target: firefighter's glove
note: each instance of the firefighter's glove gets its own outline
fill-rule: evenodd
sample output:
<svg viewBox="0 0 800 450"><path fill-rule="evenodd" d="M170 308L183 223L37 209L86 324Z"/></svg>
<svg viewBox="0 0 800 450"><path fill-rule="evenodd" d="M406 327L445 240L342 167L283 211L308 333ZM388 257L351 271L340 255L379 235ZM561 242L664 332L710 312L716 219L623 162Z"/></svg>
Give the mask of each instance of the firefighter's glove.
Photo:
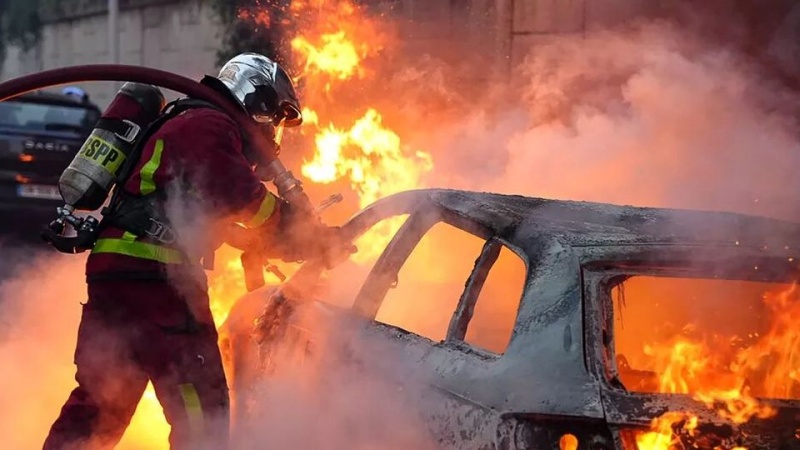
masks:
<svg viewBox="0 0 800 450"><path fill-rule="evenodd" d="M317 257L321 258L327 269L330 269L347 259L349 256L357 251L355 245L344 236L340 227L332 227L324 226L319 230L320 238L318 241L318 246L315 250Z"/></svg>
<svg viewBox="0 0 800 450"><path fill-rule="evenodd" d="M322 259L327 267L331 267L351 254L355 252L355 247L343 238L339 227L330 227L322 223L317 215L312 212L301 211L293 207L290 203L279 200L280 216L278 227L278 234L275 238L275 244L270 253L283 260L289 262L315 260Z"/></svg>

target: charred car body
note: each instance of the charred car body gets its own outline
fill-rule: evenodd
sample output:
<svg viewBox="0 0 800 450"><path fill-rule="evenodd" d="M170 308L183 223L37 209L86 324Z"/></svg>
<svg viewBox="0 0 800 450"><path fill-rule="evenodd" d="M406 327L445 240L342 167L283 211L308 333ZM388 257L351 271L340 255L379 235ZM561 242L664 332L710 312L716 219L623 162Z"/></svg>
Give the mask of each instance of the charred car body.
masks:
<svg viewBox="0 0 800 450"><path fill-rule="evenodd" d="M691 386L671 390L663 383L665 364L658 364L656 344L667 342L692 326L706 336L765 336L773 329L762 299L764 291L789 289L799 270L793 251L800 241L800 224L738 214L631 207L447 190L419 190L397 194L379 201L352 217L343 227L351 237L366 236L390 221L403 221L360 280L306 263L281 287L253 292L240 300L222 328L223 350L231 363L235 418L247 417L249 389L258 378L322 352L337 352L364 370L401 384L405 381L395 368L403 366L428 384L426 407L417 411L441 448L550 449L649 449L635 440L667 411L680 411L700 419L699 434L685 436L685 444L700 448L796 449L800 444L795 434L800 422L797 384L791 379L778 390L766 387L765 369L748 371L747 388L770 413L737 421L718 413L717 406L697 399ZM319 345L330 324L342 331L333 350ZM351 343L359 339L379 342L387 360ZM563 446L566 434L577 438L577 447ZM435 239L441 229L463 236ZM346 278L344 290L332 285Z"/></svg>

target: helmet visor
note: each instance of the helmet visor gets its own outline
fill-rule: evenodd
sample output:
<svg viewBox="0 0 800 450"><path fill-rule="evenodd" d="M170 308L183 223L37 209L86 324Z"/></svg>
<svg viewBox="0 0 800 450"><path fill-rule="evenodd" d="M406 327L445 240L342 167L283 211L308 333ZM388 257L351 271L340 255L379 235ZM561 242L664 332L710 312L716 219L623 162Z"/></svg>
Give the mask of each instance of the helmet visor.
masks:
<svg viewBox="0 0 800 450"><path fill-rule="evenodd" d="M260 124L262 124L265 130L276 145L280 146L284 132L285 124L285 119L281 119L276 123L273 116L259 115L254 115L253 119Z"/></svg>
<svg viewBox="0 0 800 450"><path fill-rule="evenodd" d="M284 132L284 125L285 121L281 120L278 124L273 127L275 127L274 131L274 135L273 139L276 144L276 145L280 146L282 141L282 139Z"/></svg>

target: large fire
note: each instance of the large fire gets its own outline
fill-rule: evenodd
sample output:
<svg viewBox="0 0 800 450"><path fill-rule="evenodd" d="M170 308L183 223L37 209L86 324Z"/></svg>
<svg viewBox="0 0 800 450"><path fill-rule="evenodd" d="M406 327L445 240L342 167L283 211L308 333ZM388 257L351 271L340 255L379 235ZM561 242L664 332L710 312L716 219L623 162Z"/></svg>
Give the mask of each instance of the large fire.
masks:
<svg viewBox="0 0 800 450"><path fill-rule="evenodd" d="M344 32L339 32L321 36L322 48L317 48L304 37L297 37L292 42L292 48L305 56L306 60L305 68L306 72L318 71L332 75L341 80L345 80L356 74L361 75L360 60L364 55L358 51L352 42L348 40Z"/></svg>
<svg viewBox="0 0 800 450"><path fill-rule="evenodd" d="M704 405L722 420L738 425L744 424L754 418L765 419L775 416L776 410L758 398L795 399L799 397L797 378L800 362L796 354L800 337L793 323L800 315L800 300L796 283L788 286L777 285L764 292L760 299L767 312L765 322L769 324L765 333L750 332L747 345L742 345L740 337L723 335L697 336L694 327L686 327L683 334L696 336L678 335L656 343L645 345L641 354L650 359L647 370L659 375L654 383L638 383L635 377L621 372L621 379L635 391L675 394L686 394ZM687 412L670 411L653 420L650 431L641 433L635 439L640 450L671 450L679 442L680 436L697 437L698 417ZM743 310L748 305L735 294L728 299ZM656 289L645 284L633 284L629 289ZM740 287L742 293L753 298L747 287ZM740 446L731 446L726 449L747 450Z"/></svg>
<svg viewBox="0 0 800 450"><path fill-rule="evenodd" d="M423 149L410 147L404 143L403 134L386 123L384 111L376 106L369 106L358 111L337 109L335 99L339 88L350 82L371 81L365 61L381 52L386 42L376 31L380 28L368 18L360 16L359 9L350 1L305 0L292 2L290 9L297 19L291 46L297 67L302 69L296 80L302 83L305 121L303 133L313 133L314 149L302 162L300 173L312 183L325 184L344 181L357 197L357 207L363 207L391 193L425 186L425 177L434 167L434 159ZM758 342L735 355L732 364L724 365L713 342L681 338L650 345L643 350L655 363L659 379L654 392L690 395L718 413L720 417L736 423L744 423L754 417L767 418L774 414L774 410L758 401L755 396L788 397L795 385L787 381L800 381L800 358L795 351L800 337L791 330L800 314L800 301L789 301L798 295L793 288L765 300L775 314L772 327ZM238 252L225 248L217 254L217 268L210 278L212 308L217 325L221 325L236 300L245 292L242 269ZM698 432L698 418L690 413L672 410L654 420L649 431L639 433L635 439L639 450L668 450L675 447L681 434L695 436ZM168 431L150 387L143 399L125 442L144 443L144 436L166 436ZM375 258L402 222L397 219L377 228L359 239L356 263L368 263ZM754 395L745 381L749 373L758 369L764 358L777 356L780 360L765 374L762 389ZM239 16L259 26L269 26L269 17L263 13L250 11ZM742 447L732 447L728 450L747 450ZM571 443L565 441L566 448L573 448Z"/></svg>
<svg viewBox="0 0 800 450"><path fill-rule="evenodd" d="M350 1L294 0L289 9L296 19L296 35L291 41L293 56L302 70L295 80L303 85L304 120L303 133L314 132L315 149L313 155L305 160L300 172L310 181L323 184L346 180L357 197L357 207L363 207L386 195L421 186L424 174L431 170L433 162L429 154L420 149L412 149L403 144L401 136L384 123L381 113L373 108L366 108L359 119L349 123L339 123L339 117L325 116L313 109L317 105L328 111L332 93L337 84L369 76L363 60L379 53L383 48L384 40L375 23L360 14L360 10ZM234 303L246 292L239 252L224 245L216 254L215 270L209 276L211 307L217 326L221 326ZM163 448L157 442L166 442L168 428L151 384L141 401L131 426L119 447L139 449L145 444L150 448ZM393 219L370 231L356 242L359 249L355 261L364 264L374 259L403 221ZM239 19L250 21L255 27L269 27L271 17L258 7L240 11ZM267 281L275 283L277 279L267 273Z"/></svg>
<svg viewBox="0 0 800 450"><path fill-rule="evenodd" d="M349 181L353 190L357 193L360 207L364 207L384 196L405 190L420 187L422 175L433 167L431 156L423 151L411 151L402 147L400 137L393 131L383 126L380 115L375 109L369 109L362 118L358 119L349 130L337 129L333 123L325 127L319 127L316 114L307 110L307 116L313 118L310 123L319 128L316 137L316 152L312 160L306 162L302 168L302 174L311 180L320 183L329 183L344 177ZM354 257L359 263L374 259L402 223L402 219L397 219L372 229L358 240L357 245L360 250Z"/></svg>

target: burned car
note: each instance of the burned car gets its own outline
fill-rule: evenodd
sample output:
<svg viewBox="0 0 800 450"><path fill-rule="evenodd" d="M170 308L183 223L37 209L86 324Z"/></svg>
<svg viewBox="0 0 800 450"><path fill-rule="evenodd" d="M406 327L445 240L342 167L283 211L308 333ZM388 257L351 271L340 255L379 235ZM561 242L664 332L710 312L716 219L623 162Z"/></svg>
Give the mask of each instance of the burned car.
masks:
<svg viewBox="0 0 800 450"><path fill-rule="evenodd" d="M408 395L425 395L425 407L416 412L439 448L546 449L609 449L642 450L675 448L800 449L800 398L797 317L800 301L793 286L799 270L796 249L800 243L800 224L732 213L635 207L450 190L428 189L404 192L382 199L353 216L342 228L351 238L390 232L379 249L359 244L359 252L329 271L308 261L281 286L252 292L240 300L221 329L224 355L230 363L235 422L247 416L254 380L266 380L284 366L307 364L324 352L402 386L410 375L426 381L426 391L408 390ZM372 347L352 343L364 339L379 343L381 358ZM374 254L358 260L364 251Z"/></svg>

